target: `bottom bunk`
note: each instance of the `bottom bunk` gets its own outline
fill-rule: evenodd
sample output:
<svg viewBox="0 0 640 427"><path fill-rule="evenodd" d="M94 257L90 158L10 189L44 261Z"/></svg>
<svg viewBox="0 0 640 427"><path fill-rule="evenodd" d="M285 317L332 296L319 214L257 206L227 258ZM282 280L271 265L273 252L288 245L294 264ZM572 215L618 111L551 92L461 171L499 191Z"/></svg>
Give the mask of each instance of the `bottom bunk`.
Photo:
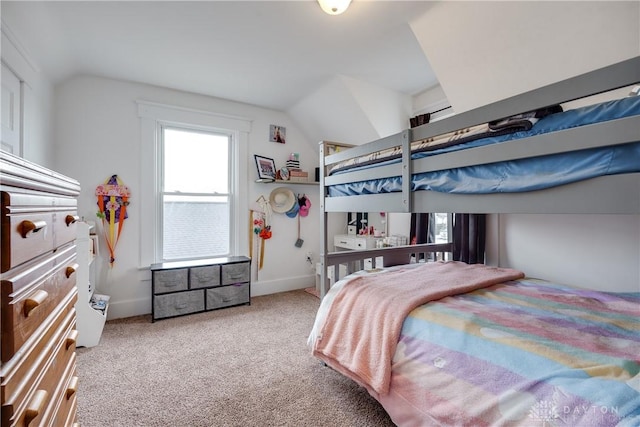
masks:
<svg viewBox="0 0 640 427"><path fill-rule="evenodd" d="M322 301L308 342L315 356L363 386L380 402L396 424L402 426L462 425L525 425L640 426L640 293L611 293L572 288L526 277L518 271L456 262L434 262L409 264L354 273L335 283Z"/></svg>

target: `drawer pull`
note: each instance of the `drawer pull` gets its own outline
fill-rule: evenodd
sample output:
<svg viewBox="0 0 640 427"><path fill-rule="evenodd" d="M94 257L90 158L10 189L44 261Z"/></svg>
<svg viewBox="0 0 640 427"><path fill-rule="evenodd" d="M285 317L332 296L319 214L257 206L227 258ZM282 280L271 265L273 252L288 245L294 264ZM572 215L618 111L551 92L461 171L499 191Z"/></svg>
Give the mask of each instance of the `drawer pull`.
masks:
<svg viewBox="0 0 640 427"><path fill-rule="evenodd" d="M76 330L72 330L68 335L65 342L65 349L67 350L76 344L78 335L78 331Z"/></svg>
<svg viewBox="0 0 640 427"><path fill-rule="evenodd" d="M73 265L69 266L66 267L65 274L66 278L70 278L70 276L74 274L77 270L79 268L79 264L75 263Z"/></svg>
<svg viewBox="0 0 640 427"><path fill-rule="evenodd" d="M67 226L67 227L76 222L80 219L79 216L75 215L67 215L65 218L65 222Z"/></svg>
<svg viewBox="0 0 640 427"><path fill-rule="evenodd" d="M35 222L28 220L23 220L19 225L19 231L22 237L26 238L30 235L38 232L44 229L47 225L46 221L40 220L42 221L35 221Z"/></svg>
<svg viewBox="0 0 640 427"><path fill-rule="evenodd" d="M43 390L37 390L27 406L25 413L25 425L29 425L36 417L38 417L44 408L48 395L47 391Z"/></svg>
<svg viewBox="0 0 640 427"><path fill-rule="evenodd" d="M76 393L78 385L78 380L79 380L77 376L73 376L70 381L68 387L66 391L66 398L69 399Z"/></svg>
<svg viewBox="0 0 640 427"><path fill-rule="evenodd" d="M25 300L24 309L24 316L29 317L34 310L39 306L47 299L49 294L44 290L40 289L33 293L30 297Z"/></svg>

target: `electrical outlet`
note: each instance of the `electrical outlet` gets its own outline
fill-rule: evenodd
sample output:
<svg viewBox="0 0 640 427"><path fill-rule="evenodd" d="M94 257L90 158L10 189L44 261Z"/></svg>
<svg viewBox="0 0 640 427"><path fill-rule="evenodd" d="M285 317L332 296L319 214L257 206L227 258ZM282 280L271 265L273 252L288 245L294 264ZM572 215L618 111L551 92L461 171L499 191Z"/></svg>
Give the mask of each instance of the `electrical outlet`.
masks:
<svg viewBox="0 0 640 427"><path fill-rule="evenodd" d="M306 253L306 261L310 263L311 264L313 264L313 252L310 252L310 251Z"/></svg>

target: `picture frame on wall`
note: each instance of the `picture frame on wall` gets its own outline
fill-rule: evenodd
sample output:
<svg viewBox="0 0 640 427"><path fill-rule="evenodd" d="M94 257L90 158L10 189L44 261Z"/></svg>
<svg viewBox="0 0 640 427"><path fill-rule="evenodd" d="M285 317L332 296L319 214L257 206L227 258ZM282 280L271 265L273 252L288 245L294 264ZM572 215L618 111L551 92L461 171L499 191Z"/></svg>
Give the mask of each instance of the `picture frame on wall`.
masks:
<svg viewBox="0 0 640 427"><path fill-rule="evenodd" d="M270 125L269 140L272 142L285 143L286 141L286 128L282 126L276 125Z"/></svg>
<svg viewBox="0 0 640 427"><path fill-rule="evenodd" d="M255 160L257 169L258 175L259 180L267 180L274 181L276 178L276 169L274 160L270 158L258 155L254 155Z"/></svg>

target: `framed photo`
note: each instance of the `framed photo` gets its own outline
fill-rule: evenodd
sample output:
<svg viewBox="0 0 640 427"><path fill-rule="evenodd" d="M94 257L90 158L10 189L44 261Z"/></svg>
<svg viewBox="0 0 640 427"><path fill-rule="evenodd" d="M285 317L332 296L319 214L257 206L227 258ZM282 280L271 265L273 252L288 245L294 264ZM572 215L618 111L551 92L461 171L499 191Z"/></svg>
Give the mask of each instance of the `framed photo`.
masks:
<svg viewBox="0 0 640 427"><path fill-rule="evenodd" d="M270 125L270 129L269 140L272 142L285 143L286 141L286 128L281 126L275 125Z"/></svg>
<svg viewBox="0 0 640 427"><path fill-rule="evenodd" d="M276 179L276 169L274 160L270 158L265 157L258 155L254 155L255 160L259 179L274 180Z"/></svg>

